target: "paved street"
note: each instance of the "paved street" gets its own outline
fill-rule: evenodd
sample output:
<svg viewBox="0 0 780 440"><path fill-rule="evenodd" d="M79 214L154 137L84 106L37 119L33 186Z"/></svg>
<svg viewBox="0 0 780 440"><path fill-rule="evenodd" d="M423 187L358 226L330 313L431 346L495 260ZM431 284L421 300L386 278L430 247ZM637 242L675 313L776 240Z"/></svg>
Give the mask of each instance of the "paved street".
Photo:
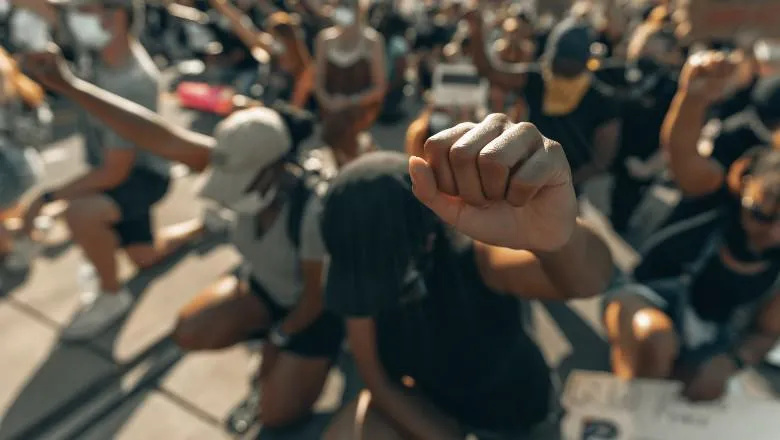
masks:
<svg viewBox="0 0 780 440"><path fill-rule="evenodd" d="M228 439L221 426L227 413L247 392L247 352L243 346L213 354L182 354L167 340L178 311L197 291L234 266L239 258L229 245L209 242L156 270L139 274L123 259L120 272L138 298L133 312L112 330L85 344L61 344L57 335L77 307L77 271L82 259L80 250L68 244L67 231L57 223L45 250L26 280L7 280L0 293L0 436L0 440L72 439L103 440L115 438L126 440L163 439L167 440ZM563 304L533 306L533 325L550 362L565 376L572 368L603 369L607 366L607 353L598 319L599 299ZM82 167L79 136L70 135L52 144L44 153L52 183L77 174ZM202 209L192 196L193 177L178 178L172 192L157 211L161 226L192 218ZM325 414L337 407L346 388L348 394L354 393L354 375L335 370L318 408ZM327 418L323 415L312 422L287 432L263 434L263 439L316 439ZM392 128L379 127L374 134L384 148L401 149L405 128L405 124ZM769 394L780 389L780 382L767 375L753 374L748 382L752 393ZM635 258L631 250L614 237L610 240L621 267L630 266ZM168 101L165 110L166 117L188 125L192 119ZM604 194L603 183L591 189L595 205ZM58 115L66 122L71 112L65 111ZM585 212L598 221L592 208Z"/></svg>

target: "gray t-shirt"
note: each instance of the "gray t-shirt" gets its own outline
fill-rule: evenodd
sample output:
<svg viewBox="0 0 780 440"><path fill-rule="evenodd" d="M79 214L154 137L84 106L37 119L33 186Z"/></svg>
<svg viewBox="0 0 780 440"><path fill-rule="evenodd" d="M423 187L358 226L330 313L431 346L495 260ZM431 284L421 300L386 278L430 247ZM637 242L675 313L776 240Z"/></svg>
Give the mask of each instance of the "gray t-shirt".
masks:
<svg viewBox="0 0 780 440"><path fill-rule="evenodd" d="M96 63L94 67L92 81L96 86L141 105L151 110L157 111L161 87L161 80L160 73L153 61L144 48L139 43L132 43L131 48L131 55L126 64L118 68L109 67L101 63ZM103 162L107 149L136 149L137 153L134 168L141 168L165 175L169 174L170 164L167 160L137 148L134 144L123 138L94 117L88 118L93 137L88 132L86 145L88 163L93 166L100 166Z"/></svg>
<svg viewBox="0 0 780 440"><path fill-rule="evenodd" d="M250 276L266 289L270 296L280 305L286 307L293 307L300 298L304 285L300 264L302 260L325 261L326 252L319 226L322 207L321 194L312 194L306 204L301 222L300 246L297 250L291 241L288 231L289 204L285 205L268 231L259 238L256 234L256 217L249 215L238 215L231 236L231 240L243 258L245 274Z"/></svg>

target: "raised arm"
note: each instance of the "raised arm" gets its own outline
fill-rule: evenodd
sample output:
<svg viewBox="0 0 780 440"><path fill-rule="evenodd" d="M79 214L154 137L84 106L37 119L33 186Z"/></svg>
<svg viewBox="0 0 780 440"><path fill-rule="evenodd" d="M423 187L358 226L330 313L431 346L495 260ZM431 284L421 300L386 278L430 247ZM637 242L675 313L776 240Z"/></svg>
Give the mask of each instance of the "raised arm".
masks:
<svg viewBox="0 0 780 440"><path fill-rule="evenodd" d="M143 149L166 159L182 163L196 171L201 171L208 167L210 160L210 152L215 144L214 138L191 131L167 122L153 111L77 78L71 73L58 51L53 51L28 55L25 60L24 65L34 78L50 89L58 92L77 103L89 113L103 122L118 135Z"/></svg>
<svg viewBox="0 0 780 440"><path fill-rule="evenodd" d="M524 63L511 64L501 61L498 57L494 56L492 51L488 51L483 21L482 16L479 10L472 10L467 13L465 17L469 25L470 35L472 41L473 53L473 60L477 69L480 74L494 84L505 89L517 91L525 86L527 78L526 77L528 71L529 65Z"/></svg>
<svg viewBox="0 0 780 440"><path fill-rule="evenodd" d="M723 187L726 171L716 160L701 154L698 150L699 139L706 121L706 113L714 101L719 98L735 70L736 65L722 54L714 53L694 55L685 66L681 75L679 89L673 100L662 127L661 136L662 147L668 156L670 168L678 185L687 195L698 196L712 193Z"/></svg>
<svg viewBox="0 0 780 440"><path fill-rule="evenodd" d="M252 51L253 56L257 57L256 52L260 50L271 54L274 39L271 35L256 28L249 17L226 0L209 0L212 7L229 20L233 31L244 44L248 48Z"/></svg>

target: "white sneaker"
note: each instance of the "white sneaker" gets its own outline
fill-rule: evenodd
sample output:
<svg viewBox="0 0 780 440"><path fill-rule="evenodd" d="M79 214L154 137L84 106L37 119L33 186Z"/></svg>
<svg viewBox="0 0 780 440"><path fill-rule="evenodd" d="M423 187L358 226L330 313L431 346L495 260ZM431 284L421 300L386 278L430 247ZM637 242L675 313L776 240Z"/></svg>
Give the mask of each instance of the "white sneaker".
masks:
<svg viewBox="0 0 780 440"><path fill-rule="evenodd" d="M91 338L108 328L129 311L133 303L133 295L126 289L122 289L116 293L85 294L81 296L82 307L73 317L69 326L62 331L61 339L67 341L77 341Z"/></svg>

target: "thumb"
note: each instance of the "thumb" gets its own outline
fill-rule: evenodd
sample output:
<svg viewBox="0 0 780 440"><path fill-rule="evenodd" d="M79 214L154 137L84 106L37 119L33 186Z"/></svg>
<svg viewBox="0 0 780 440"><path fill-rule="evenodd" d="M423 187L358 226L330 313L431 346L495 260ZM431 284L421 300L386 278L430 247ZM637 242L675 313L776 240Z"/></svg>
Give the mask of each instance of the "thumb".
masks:
<svg viewBox="0 0 780 440"><path fill-rule="evenodd" d="M412 181L414 194L420 201L446 222L453 225L457 225L463 203L460 199L445 194L440 191L437 186L434 173L429 164L423 158L412 156L409 161L409 169Z"/></svg>

